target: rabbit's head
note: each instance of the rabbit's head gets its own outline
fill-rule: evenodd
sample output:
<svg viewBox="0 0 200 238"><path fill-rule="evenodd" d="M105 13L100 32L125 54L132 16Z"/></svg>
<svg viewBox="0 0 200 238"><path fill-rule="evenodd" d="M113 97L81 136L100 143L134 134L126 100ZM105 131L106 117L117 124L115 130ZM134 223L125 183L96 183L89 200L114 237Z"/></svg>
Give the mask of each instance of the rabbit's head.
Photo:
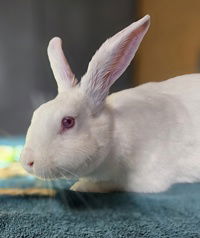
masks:
<svg viewBox="0 0 200 238"><path fill-rule="evenodd" d="M40 106L33 114L32 121L27 133L25 145L21 155L21 162L25 169L29 172L43 178L49 178L81 176L85 176L93 172L103 162L110 152L112 145L113 118L111 109L105 100L109 92L109 89L115 81L125 70L134 56L149 26L149 15L145 17L129 26L106 41L94 55L89 65L86 73L78 84L63 53L60 38L56 37L51 40L48 47L48 54L50 62L58 87L58 94L56 98Z"/></svg>

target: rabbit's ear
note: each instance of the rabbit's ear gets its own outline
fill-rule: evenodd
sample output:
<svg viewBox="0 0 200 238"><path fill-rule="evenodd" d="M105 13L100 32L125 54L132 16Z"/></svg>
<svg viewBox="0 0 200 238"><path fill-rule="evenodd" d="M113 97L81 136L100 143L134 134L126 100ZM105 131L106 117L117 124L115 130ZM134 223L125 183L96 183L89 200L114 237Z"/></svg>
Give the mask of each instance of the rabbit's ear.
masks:
<svg viewBox="0 0 200 238"><path fill-rule="evenodd" d="M50 63L53 73L57 83L58 88L58 92L62 92L69 88L70 87L74 86L77 82L74 75L71 70L71 69L63 52L62 47L62 42L60 38L58 37L54 37L49 43L48 48L47 50Z"/></svg>
<svg viewBox="0 0 200 238"><path fill-rule="evenodd" d="M95 54L89 64L88 69L86 73L82 78L80 88L86 93L94 107L98 110L98 106L101 105L104 100L109 92L110 87L122 74L126 69L130 63L136 52L144 36L148 29L150 22L150 16L146 14L146 16L130 25L106 41Z"/></svg>

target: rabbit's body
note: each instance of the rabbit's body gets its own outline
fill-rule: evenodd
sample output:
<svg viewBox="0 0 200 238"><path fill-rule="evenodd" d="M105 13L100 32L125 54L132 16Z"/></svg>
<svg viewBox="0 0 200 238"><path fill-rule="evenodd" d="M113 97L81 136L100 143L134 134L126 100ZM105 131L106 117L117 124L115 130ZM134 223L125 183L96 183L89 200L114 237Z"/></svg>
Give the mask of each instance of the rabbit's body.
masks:
<svg viewBox="0 0 200 238"><path fill-rule="evenodd" d="M143 192L158 192L166 190L170 185L179 182L189 182L200 181L200 74L186 75L178 77L159 83L148 83L135 88L108 95L110 87L120 76L125 70L134 56L149 26L150 20L149 15L129 26L106 41L95 54L90 62L86 73L78 84L71 70L61 48L61 40L57 38L52 39L49 44L48 51L50 62L58 87L58 96L53 100L44 104L35 111L27 134L25 146L21 156L22 163L26 170L31 173L43 178L52 178L75 176L80 179L71 188L72 190L88 192L130 191Z"/></svg>
<svg viewBox="0 0 200 238"><path fill-rule="evenodd" d="M113 121L111 122L113 131L111 141L110 152L102 167L97 169L93 175L93 179L108 181L118 185L120 190L136 191L143 192L156 192L164 190L174 183L179 182L192 182L200 180L200 89L200 74L180 76L160 83L150 83L144 84L133 89L124 90L120 92L111 94L106 100L106 104L111 112Z"/></svg>

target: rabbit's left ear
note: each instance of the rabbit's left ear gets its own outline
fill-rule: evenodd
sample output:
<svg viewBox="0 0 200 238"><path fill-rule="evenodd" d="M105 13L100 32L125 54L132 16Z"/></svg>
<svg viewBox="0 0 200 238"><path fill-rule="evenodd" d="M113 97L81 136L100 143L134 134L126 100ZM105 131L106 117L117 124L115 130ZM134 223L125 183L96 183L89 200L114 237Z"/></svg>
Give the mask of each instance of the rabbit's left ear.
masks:
<svg viewBox="0 0 200 238"><path fill-rule="evenodd" d="M135 22L112 37L107 40L100 48L95 54L89 64L88 69L86 73L83 77L81 81L80 87L88 97L92 106L95 111L102 105L102 103L108 94L110 86L119 78L126 69L130 63L136 52L144 36L148 29L150 22L150 17L147 15L140 20Z"/></svg>
<svg viewBox="0 0 200 238"><path fill-rule="evenodd" d="M64 91L70 87L71 87L75 86L77 82L74 75L71 70L71 69L63 52L62 47L62 42L60 38L58 37L54 37L49 43L48 48L47 50L50 63L53 73L57 83L59 93Z"/></svg>

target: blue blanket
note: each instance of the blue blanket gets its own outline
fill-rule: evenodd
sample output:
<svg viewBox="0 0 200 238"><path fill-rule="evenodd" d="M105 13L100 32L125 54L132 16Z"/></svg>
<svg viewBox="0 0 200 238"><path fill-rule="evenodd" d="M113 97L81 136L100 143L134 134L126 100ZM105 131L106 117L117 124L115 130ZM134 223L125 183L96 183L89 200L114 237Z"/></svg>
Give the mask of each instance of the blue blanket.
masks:
<svg viewBox="0 0 200 238"><path fill-rule="evenodd" d="M166 192L158 194L115 193L109 194L98 194L78 193L67 190L70 184L63 180L56 182L52 185L56 191L55 197L36 195L12 196L14 195L0 195L0 237L5 238L15 238L19 237L36 238L52 238L56 237L61 238L67 237L91 238L128 237L135 238L143 237L159 238L163 237L190 238L200 237L200 184L184 184L176 185ZM24 188L45 187L49 186L47 183L39 181L33 177L27 177L15 177L0 180L0 188Z"/></svg>
<svg viewBox="0 0 200 238"><path fill-rule="evenodd" d="M102 194L83 194L68 191L67 187L64 189L57 188L57 194L54 198L38 196L0 196L0 237L4 238L29 237L45 238L58 237L86 237L90 238L107 237L149 237L168 237L189 238L200 237L200 184L193 184L189 185L179 185L175 186L167 192L159 194L144 194L124 193Z"/></svg>

